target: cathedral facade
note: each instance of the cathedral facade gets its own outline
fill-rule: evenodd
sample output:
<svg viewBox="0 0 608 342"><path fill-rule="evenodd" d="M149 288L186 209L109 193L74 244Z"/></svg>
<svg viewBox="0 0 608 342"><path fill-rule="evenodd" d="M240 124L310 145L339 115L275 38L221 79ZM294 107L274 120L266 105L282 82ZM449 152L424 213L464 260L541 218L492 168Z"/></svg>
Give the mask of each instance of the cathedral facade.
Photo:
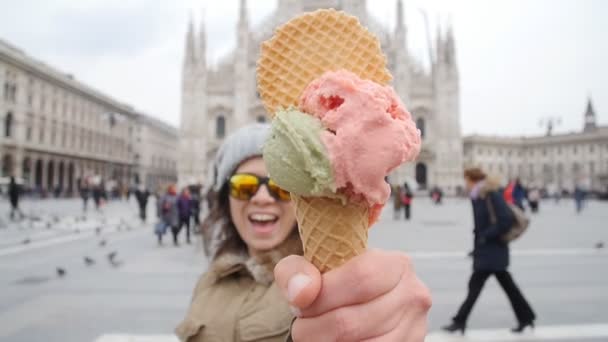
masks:
<svg viewBox="0 0 608 342"><path fill-rule="evenodd" d="M453 192L462 182L462 145L459 103L460 94L458 66L456 60L454 36L451 27L444 32L438 29L434 46L429 48L430 68L424 68L420 62L414 58L408 49L407 32L402 1L398 0L395 5L396 27L390 32L366 11L366 0L307 0L279 0L276 11L257 27L250 27L246 0L240 0L239 18L236 30L237 41L236 48L223 60L213 67L208 67L206 59L206 35L203 23L197 31L191 21L186 37L182 74L182 91L178 177L181 185L197 183L204 184L213 158L224 137L232 131L251 122L261 122L266 120L266 113L256 88L256 64L262 42L270 38L274 29L300 13L321 8L335 8L356 16L372 32L379 38L383 51L387 56L389 69L393 76L392 84L412 115L422 133L423 140L422 149L417 161L400 167L389 176L391 184L402 184L407 181L414 188L425 189L431 186L440 186L447 192Z"/></svg>

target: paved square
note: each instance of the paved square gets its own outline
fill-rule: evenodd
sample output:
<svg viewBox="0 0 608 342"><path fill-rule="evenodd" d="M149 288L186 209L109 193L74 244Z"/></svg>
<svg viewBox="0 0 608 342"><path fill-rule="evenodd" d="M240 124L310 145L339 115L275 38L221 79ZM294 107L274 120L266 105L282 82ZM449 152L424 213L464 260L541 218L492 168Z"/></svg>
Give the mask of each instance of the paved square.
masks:
<svg viewBox="0 0 608 342"><path fill-rule="evenodd" d="M35 219L15 223L7 222L8 203L0 201L0 270L0 341L135 341L139 342L176 341L171 331L184 314L196 279L207 267L199 242L191 245L157 247L152 231L152 221L143 226L136 217L136 205L132 202L110 202L101 213L89 212L83 220L79 200L46 200L42 201L24 201L23 206L27 214ZM380 223L370 231L371 247L402 250L412 255L418 274L432 291L433 297L428 342L459 341L584 341L608 341L608 253L605 248L596 248L599 242L608 243L608 202L591 202L580 215L575 215L573 202L564 200L560 203L542 202L540 213L533 217L531 228L522 239L513 244L511 272L538 314L537 329L522 336L512 335L509 330L516 322L505 295L492 279L488 282L470 318L466 337L448 336L438 331L440 326L449 322L464 297L472 262L466 255L472 244L471 206L466 199L449 199L441 206L432 205L425 197L414 201L412 221L394 220L391 208L386 208ZM107 256L114 251L119 264L111 264ZM150 217L154 218L153 203L149 203ZM58 267L65 271L65 276L58 276ZM94 262L87 266L85 256Z"/></svg>

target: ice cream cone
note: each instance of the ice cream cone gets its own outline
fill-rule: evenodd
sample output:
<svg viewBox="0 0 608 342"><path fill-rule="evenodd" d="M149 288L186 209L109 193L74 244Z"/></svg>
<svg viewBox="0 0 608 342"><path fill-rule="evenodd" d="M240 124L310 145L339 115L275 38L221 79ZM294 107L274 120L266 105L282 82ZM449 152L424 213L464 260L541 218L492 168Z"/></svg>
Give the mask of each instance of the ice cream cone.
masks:
<svg viewBox="0 0 608 342"><path fill-rule="evenodd" d="M273 117L278 109L297 105L303 90L310 82L328 71L346 69L364 79L368 79L383 85L388 83L392 78L386 66L387 60L381 49L379 39L360 24L358 18L333 9L321 9L316 11L302 14L276 29L274 36L262 44L260 56L257 66L257 78L258 90L268 114Z"/></svg>
<svg viewBox="0 0 608 342"><path fill-rule="evenodd" d="M362 204L350 203L343 204L340 199L321 197L304 197L292 194L292 200L295 205L295 211L300 234L302 240L305 258L312 263L323 273L340 266L353 257L363 253L367 247L369 219L368 220L369 210L367 206Z"/></svg>

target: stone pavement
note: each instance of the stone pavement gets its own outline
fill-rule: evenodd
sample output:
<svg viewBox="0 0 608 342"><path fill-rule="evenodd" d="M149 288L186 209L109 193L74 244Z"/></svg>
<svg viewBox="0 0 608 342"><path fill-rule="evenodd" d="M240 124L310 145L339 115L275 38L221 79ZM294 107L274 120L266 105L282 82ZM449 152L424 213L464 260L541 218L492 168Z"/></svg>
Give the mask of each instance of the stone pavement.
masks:
<svg viewBox="0 0 608 342"><path fill-rule="evenodd" d="M207 267L199 242L178 248L168 245L159 248L154 240L151 224L138 225L134 203L111 202L103 215L89 219L104 228L98 236L93 225L86 232L75 233L68 218L80 215L79 201L70 200L39 202L37 211L52 216L59 212L63 223L49 230L72 236L79 236L78 240L47 240L47 245L37 247L34 232L46 232L48 228L20 228L14 225L0 230L0 240L9 233L15 246L1 245L0 251L0 341L139 341L176 341L170 332L183 316L196 279ZM434 303L431 312L429 342L458 341L608 341L608 272L608 254L605 248L596 248L599 242L608 242L608 203L592 202L581 215L574 214L573 204L565 201L558 205L548 202L543 204L528 233L513 245L512 270L515 279L536 310L538 317L536 330L521 336L514 336L507 330L516 324L504 294L492 279L488 282L472 314L466 336L448 336L438 331L439 327L448 322L463 298L470 270L470 260L465 256L471 247L471 208L467 200L448 199L444 205L435 207L426 199L417 198L414 204L412 221L394 220L390 208L386 209L380 222L370 233L370 246L380 248L403 250L412 256L418 275L431 289ZM107 255L114 251L120 264L116 266L108 262ZM63 267L68 273L62 277L56 276L56 267ZM33 241L24 245L20 240L27 232ZM96 262L88 266L82 261L85 255ZM132 227L118 230L121 219ZM0 216L6 209L0 201ZM107 246L99 246L100 240L106 240Z"/></svg>

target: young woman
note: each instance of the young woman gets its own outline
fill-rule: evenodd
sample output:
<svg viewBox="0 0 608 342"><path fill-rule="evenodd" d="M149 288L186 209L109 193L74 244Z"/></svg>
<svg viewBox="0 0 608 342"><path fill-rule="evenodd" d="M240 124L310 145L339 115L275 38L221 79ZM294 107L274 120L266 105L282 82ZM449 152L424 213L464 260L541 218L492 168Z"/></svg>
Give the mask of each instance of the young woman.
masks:
<svg viewBox="0 0 608 342"><path fill-rule="evenodd" d="M156 230L159 245L162 245L162 238L166 230L170 229L172 233L175 247L179 245L177 238L179 231L179 213L177 205L177 193L175 185L169 185L165 194L160 197L157 203L157 214L162 228Z"/></svg>
<svg viewBox="0 0 608 342"><path fill-rule="evenodd" d="M427 314L430 307L430 296L425 286L418 280L407 257L402 253L378 251L369 251L353 259L341 267L323 275L302 257L302 245L298 234L294 212L287 192L276 185L268 176L261 154L261 148L269 132L268 125L256 124L242 128L227 138L219 149L214 166L213 189L215 193L214 204L203 226L203 236L211 261L207 272L203 274L195 288L189 311L175 331L182 341L284 341L289 340L304 341L343 340L364 341L423 341L426 331Z"/></svg>
<svg viewBox="0 0 608 342"><path fill-rule="evenodd" d="M445 331L453 332L460 331L464 334L468 317L486 281L493 274L505 292L512 306L519 324L512 331L520 334L525 328L534 326L535 314L507 270L509 263L509 246L501 238L511 227L514 219L499 191L499 183L486 178L486 174L477 168L466 169L464 175L466 186L472 201L474 221L473 273L469 281L467 297L450 325L443 327ZM496 223L492 224L491 214L495 216Z"/></svg>

